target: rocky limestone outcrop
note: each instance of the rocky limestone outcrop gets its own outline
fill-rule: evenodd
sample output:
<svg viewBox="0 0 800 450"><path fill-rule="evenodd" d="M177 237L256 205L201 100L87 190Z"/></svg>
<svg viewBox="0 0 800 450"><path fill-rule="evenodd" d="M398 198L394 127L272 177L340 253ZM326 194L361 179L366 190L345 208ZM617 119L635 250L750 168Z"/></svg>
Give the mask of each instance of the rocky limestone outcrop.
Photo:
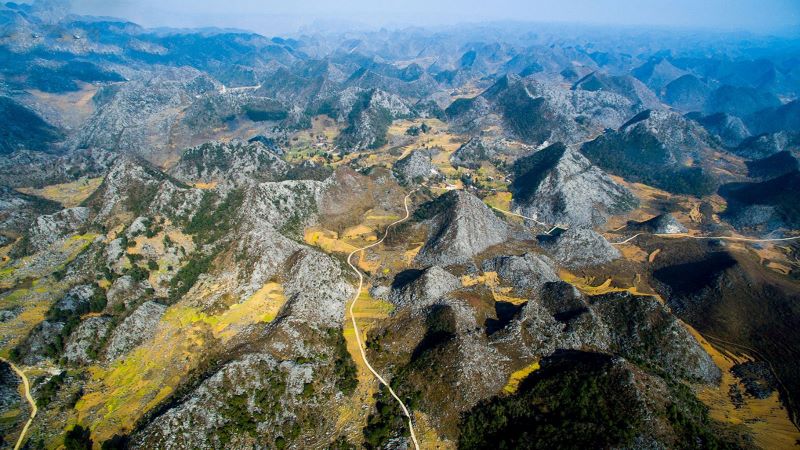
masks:
<svg viewBox="0 0 800 450"><path fill-rule="evenodd" d="M203 449L252 447L257 445L252 435L260 436L258 443L273 442L280 437L285 443L294 422L298 422L298 411L304 386L313 380L311 367L290 361L279 362L269 354L256 353L242 356L226 364L222 368L205 380L183 400L133 435L131 440L132 448L154 448L173 449L192 448ZM238 422L243 414L257 419L249 433L242 433L242 425ZM230 406L233 400L241 401L243 410L238 411ZM320 416L314 426L319 427L327 421Z"/></svg>
<svg viewBox="0 0 800 450"><path fill-rule="evenodd" d="M146 280L140 282L135 280L129 275L124 275L115 279L107 291L107 308L114 308L123 305L127 308L143 297L150 286L149 282Z"/></svg>
<svg viewBox="0 0 800 450"><path fill-rule="evenodd" d="M539 236L539 243L558 263L568 268L579 268L600 265L621 257L621 253L602 236L594 231L589 229L572 228L554 235Z"/></svg>
<svg viewBox="0 0 800 450"><path fill-rule="evenodd" d="M49 349L58 345L58 340L66 323L55 320L44 320L37 325L17 348L20 355L21 362L27 365L34 365L45 359L49 352Z"/></svg>
<svg viewBox="0 0 800 450"><path fill-rule="evenodd" d="M656 234L675 234L686 233L687 230L672 214L666 213L655 216L650 219L640 222L632 221L628 221L626 229L632 231L644 232Z"/></svg>
<svg viewBox="0 0 800 450"><path fill-rule="evenodd" d="M95 96L95 101L100 104L96 111L70 140L71 148L101 148L156 159L163 157L163 151L171 149L170 145L175 144L175 139L156 139L157 136L170 136L180 117L181 110L190 104L196 96L216 89L215 82L206 75L195 69L186 66L179 68L171 68L157 71L150 77L104 87Z"/></svg>
<svg viewBox="0 0 800 450"><path fill-rule="evenodd" d="M352 285L346 282L341 267L330 257L314 250L303 248L297 254L292 256L291 263L286 269L286 280L284 284L284 294L287 298L285 313L291 320L303 322L305 325L322 329L339 326L344 319L344 309L346 301L352 297L354 290Z"/></svg>
<svg viewBox="0 0 800 450"><path fill-rule="evenodd" d="M65 345L63 356L69 364L88 364L95 360L97 356L97 345L102 342L108 334L112 325L113 319L109 317L100 316L98 317L90 317L80 323L76 329L71 333L68 340Z"/></svg>
<svg viewBox="0 0 800 450"><path fill-rule="evenodd" d="M445 110L453 126L460 131L476 132L498 124L510 134L526 143L537 145L553 142L578 143L597 130L618 127L630 116L641 110L641 106L616 93L604 91L566 90L555 84L538 81L530 77L522 78L515 75L506 75L479 96L471 99L459 99Z"/></svg>
<svg viewBox="0 0 800 450"><path fill-rule="evenodd" d="M597 138L582 145L581 152L602 169L631 181L644 183L671 192L681 194L706 195L714 190L717 182L715 173L708 168L708 163L716 159L714 152L720 150L715 141L698 123L673 112L665 111L646 110L636 115L617 130L608 130Z"/></svg>
<svg viewBox="0 0 800 450"><path fill-rule="evenodd" d="M39 214L47 214L54 213L59 210L59 205L54 202L46 201L30 195L24 194L6 186L0 186L0 231L19 233L29 230L31 224Z"/></svg>
<svg viewBox="0 0 800 450"><path fill-rule="evenodd" d="M638 359L651 361L673 376L710 383L718 383L722 373L708 354L691 334L654 296L636 296L626 292L589 297L594 309L608 328L613 351L630 359Z"/></svg>
<svg viewBox="0 0 800 450"><path fill-rule="evenodd" d="M736 148L742 141L750 136L750 132L742 119L736 116L725 113L717 113L707 116L690 116L704 127L712 136L716 137L723 146L727 148Z"/></svg>
<svg viewBox="0 0 800 450"><path fill-rule="evenodd" d="M628 75L611 75L598 71L594 71L577 81L572 87L573 90L600 91L612 92L627 98L636 104L648 109L656 109L662 106L654 93L638 79Z"/></svg>
<svg viewBox="0 0 800 450"><path fill-rule="evenodd" d="M435 211L435 215L430 219L431 229L427 240L415 258L417 264L443 266L466 263L479 253L494 245L501 243L508 239L510 233L508 225L499 218L479 199L468 192L458 190L448 192L433 201L431 206Z"/></svg>
<svg viewBox="0 0 800 450"><path fill-rule="evenodd" d="M88 221L90 214L89 208L83 207L66 208L54 214L39 216L34 222L30 230L30 245L37 251L43 250L58 241L77 231Z"/></svg>
<svg viewBox="0 0 800 450"><path fill-rule="evenodd" d="M408 306L414 309L420 309L430 305L446 294L461 287L459 279L439 266L432 266L421 271L411 269L398 275L395 279L388 297L389 301L400 307Z"/></svg>
<svg viewBox="0 0 800 450"><path fill-rule="evenodd" d="M450 160L451 164L456 167L466 167L472 169L477 169L484 162L491 161L499 152L499 144L489 139L481 137L472 137L470 140L463 144L451 155Z"/></svg>
<svg viewBox="0 0 800 450"><path fill-rule="evenodd" d="M139 306L114 329L109 338L105 356L105 361L110 362L123 355L138 345L155 335L157 326L166 310L165 306L159 303L152 301L147 301Z"/></svg>
<svg viewBox="0 0 800 450"><path fill-rule="evenodd" d="M431 160L432 155L430 151L420 149L412 151L405 157L397 161L393 167L395 172L401 180L411 183L415 180L430 178L436 174L436 170Z"/></svg>
<svg viewBox="0 0 800 450"><path fill-rule="evenodd" d="M750 137L742 141L732 152L747 159L757 159L764 158L783 151L793 151L797 152L800 148L800 132L796 131L779 131L781 132L762 134Z"/></svg>
<svg viewBox="0 0 800 450"><path fill-rule="evenodd" d="M185 150L177 164L170 170L170 174L179 180L189 184L198 183L217 183L234 187L253 182L277 181L284 176L289 169L288 164L281 160L276 153L260 142L256 141L247 143L239 140L235 140L228 142L222 142L216 141L207 143Z"/></svg>
<svg viewBox="0 0 800 450"><path fill-rule="evenodd" d="M512 209L521 214L548 224L573 227L593 227L605 223L609 215L620 214L631 210L638 206L638 199L626 188L615 182L604 172L578 152L559 142L516 161L514 165L515 177L511 187L514 195Z"/></svg>
<svg viewBox="0 0 800 450"><path fill-rule="evenodd" d="M84 311L88 309L90 302L96 291L94 285L88 284L73 286L60 300L56 302L52 309L58 311L71 313Z"/></svg>
<svg viewBox="0 0 800 450"><path fill-rule="evenodd" d="M588 349L622 356L629 359L647 361L675 377L712 384L718 382L721 375L719 369L688 330L653 296L635 296L626 292L612 293L588 297L566 282L558 281L544 284L537 297L524 305L518 315L503 329L491 335L490 340L504 352L523 359L538 358L549 355L560 349Z"/></svg>
<svg viewBox="0 0 800 450"><path fill-rule="evenodd" d="M175 221L182 220L190 220L196 212L203 197L203 191L185 186L145 163L122 156L115 162L101 185L88 201L88 206L97 212L94 220L104 223L112 223L118 220L117 216L122 213L131 213L135 216L144 216L163 215Z"/></svg>
<svg viewBox="0 0 800 450"><path fill-rule="evenodd" d="M521 295L528 295L535 294L545 283L559 280L554 263L550 258L541 254L529 253L518 256L501 256L484 261L482 268L483 272L496 272L503 284L509 284Z"/></svg>
<svg viewBox="0 0 800 450"><path fill-rule="evenodd" d="M411 116L412 110L399 96L377 89L372 89L367 91L351 88L342 93L339 100L342 105L342 110L349 110L347 117L348 126L338 135L336 140L337 146L346 152L359 149L376 149L387 143L386 134L392 120ZM346 107L347 102L352 106Z"/></svg>

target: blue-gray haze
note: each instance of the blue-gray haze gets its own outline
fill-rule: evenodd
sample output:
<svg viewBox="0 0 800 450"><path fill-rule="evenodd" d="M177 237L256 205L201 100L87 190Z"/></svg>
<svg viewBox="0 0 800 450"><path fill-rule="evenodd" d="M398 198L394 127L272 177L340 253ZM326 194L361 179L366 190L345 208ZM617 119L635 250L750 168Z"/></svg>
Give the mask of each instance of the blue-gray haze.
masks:
<svg viewBox="0 0 800 450"><path fill-rule="evenodd" d="M730 31L749 31L759 33L788 33L800 29L800 0L487 0L264 0L72 0L73 13L122 17L149 27L201 27L209 26L246 29L269 35L284 34L334 28L371 29L382 27L403 27L411 25L436 26L473 22L500 21L561 22L621 26L701 28Z"/></svg>

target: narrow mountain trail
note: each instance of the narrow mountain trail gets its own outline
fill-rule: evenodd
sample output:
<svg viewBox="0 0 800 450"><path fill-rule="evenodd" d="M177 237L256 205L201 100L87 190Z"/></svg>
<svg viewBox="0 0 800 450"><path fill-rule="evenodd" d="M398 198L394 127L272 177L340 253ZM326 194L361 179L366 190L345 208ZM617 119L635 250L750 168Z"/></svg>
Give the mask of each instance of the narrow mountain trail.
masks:
<svg viewBox="0 0 800 450"><path fill-rule="evenodd" d="M357 289L355 293L349 309L356 339L358 344L360 353L366 366L379 382L385 386L400 406L408 420L408 425L412 441L416 450L419 450L419 444L417 440L410 411L384 378L372 367L368 360L354 311L354 307L357 302L363 287L363 275L359 269L353 264L352 259L355 254L363 251L380 244L385 240L392 227L409 219L410 215L408 204L409 197L417 190L415 189L407 194L404 199L405 217L402 218L388 225L381 239L369 245L353 250L348 256L347 263L357 275L359 280Z"/></svg>
<svg viewBox="0 0 800 450"><path fill-rule="evenodd" d="M35 400L33 398L30 392L30 385L27 377L22 370L17 367L14 363L4 358L0 357L0 360L8 364L12 369L22 380L26 399L31 407L31 413L29 418L22 430L14 447L14 450L19 450L21 447L28 430L32 422L38 411Z"/></svg>

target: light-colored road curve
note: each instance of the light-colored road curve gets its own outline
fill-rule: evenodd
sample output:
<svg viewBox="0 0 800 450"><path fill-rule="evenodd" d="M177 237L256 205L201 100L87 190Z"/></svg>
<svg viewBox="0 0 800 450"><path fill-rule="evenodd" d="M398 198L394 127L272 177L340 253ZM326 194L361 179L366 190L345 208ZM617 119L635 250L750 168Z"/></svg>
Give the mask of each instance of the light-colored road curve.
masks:
<svg viewBox="0 0 800 450"><path fill-rule="evenodd" d="M394 222L388 225L381 239L369 245L354 250L348 255L347 262L352 269L358 276L358 286L350 306L349 310L354 330L360 353L366 366L379 382L385 386L396 401L397 401L408 420L408 425L412 441L416 450L419 450L419 446L414 429L411 413L404 403L385 380L371 365L368 360L362 340L354 312L354 307L356 304L363 286L363 275L352 262L352 257L357 253L378 245L384 241L392 227L409 219L410 213L408 205L409 197L417 190L413 190L404 197L405 217Z"/></svg>
<svg viewBox="0 0 800 450"><path fill-rule="evenodd" d="M22 430L14 447L14 450L19 450L21 447L28 430L32 422L38 411L35 400L33 398L30 392L30 386L28 378L21 369L20 369L13 363L4 358L0 357L0 360L8 364L12 369L21 379L23 383L25 397L31 407L31 413L29 418Z"/></svg>
<svg viewBox="0 0 800 450"><path fill-rule="evenodd" d="M498 208L488 204L489 207L505 214L521 218L532 221L541 226L545 228L550 228L550 226L534 218L525 216L520 214Z"/></svg>
<svg viewBox="0 0 800 450"><path fill-rule="evenodd" d="M626 244L638 237L647 234L660 237L675 238L698 239L709 239L737 241L744 242L778 242L798 240L800 236L796 236L783 238L752 238L728 236L697 236L684 233L652 233L640 232L622 241L616 242L610 242L611 245L621 245ZM552 227L534 218L525 216L509 211L503 210L494 206L488 205L493 209L505 214L518 217L532 221L545 228L550 228L545 234L549 234L558 227L556 226ZM611 231L617 231L625 227L623 226Z"/></svg>
<svg viewBox="0 0 800 450"><path fill-rule="evenodd" d="M728 236L696 236L683 233L675 233L671 234L665 233L652 233L653 236L672 238L681 238L703 240L703 239L714 240L726 240L744 242L779 242L796 240L800 239L800 236L789 237L785 238L765 238L761 239L757 238L752 238ZM613 245L622 245L627 243L639 236L650 233L638 233L622 241L610 243Z"/></svg>

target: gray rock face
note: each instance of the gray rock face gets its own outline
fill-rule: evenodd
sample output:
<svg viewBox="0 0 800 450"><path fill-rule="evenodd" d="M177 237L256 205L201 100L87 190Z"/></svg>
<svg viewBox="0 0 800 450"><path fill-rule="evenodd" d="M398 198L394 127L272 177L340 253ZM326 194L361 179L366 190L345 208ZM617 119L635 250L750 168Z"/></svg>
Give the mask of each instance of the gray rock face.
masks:
<svg viewBox="0 0 800 450"><path fill-rule="evenodd" d="M350 151L355 149L378 148L386 143L386 133L393 119L411 116L411 108L399 96L377 89L365 91L355 88L350 88L342 92L340 97L341 109L351 111L347 115L348 125L337 138L337 145L345 151Z"/></svg>
<svg viewBox="0 0 800 450"><path fill-rule="evenodd" d="M293 264L287 268L287 278L284 284L284 293L288 299L285 306L287 313L292 319L301 321L309 326L321 329L339 326L344 318L344 309L346 301L352 296L354 291L353 286L347 283L339 266L332 258L319 252L304 248L293 258Z"/></svg>
<svg viewBox="0 0 800 450"><path fill-rule="evenodd" d="M713 136L716 136L722 145L728 148L735 148L745 139L750 136L750 132L741 118L725 113L719 113L695 119Z"/></svg>
<svg viewBox="0 0 800 450"><path fill-rule="evenodd" d="M577 268L594 266L606 263L621 257L620 252L614 247L601 235L589 229L572 228L561 233L556 236L544 236L540 238L540 245L560 264L568 268Z"/></svg>
<svg viewBox="0 0 800 450"><path fill-rule="evenodd" d="M158 417L132 437L132 448L146 449L151 448L174 449L192 448L201 449L234 448L252 448L265 443L264 437L275 438L275 431L295 421L300 396L304 385L311 382L313 373L311 367L296 364L290 361L280 363L268 354L247 354L227 364L203 382L181 403ZM245 433L238 434L232 442L225 442L220 437L226 427L236 427L236 417L232 416L229 403L232 398L243 398L246 408L238 413L260 418L254 430L260 437L257 443ZM328 419L321 416L316 424L318 433ZM261 409L266 405L275 405L269 410Z"/></svg>
<svg viewBox="0 0 800 450"><path fill-rule="evenodd" d="M461 102L458 108L450 106L447 111L453 126L458 130L475 132L500 123L510 134L527 143L537 145L556 142L576 143L586 139L594 130L619 127L630 116L641 110L641 106L618 94L605 91L565 90L557 85L540 82L533 79L507 75L476 98Z"/></svg>
<svg viewBox="0 0 800 450"><path fill-rule="evenodd" d="M457 414L461 411L468 409L481 399L492 395L500 390L507 380L507 360L495 346L490 345L485 332L476 319L475 311L466 300L445 296L422 311L427 321L426 335L433 325L435 332L448 336L432 347L424 350L419 357L424 358L425 365L417 364L413 367L424 380L435 376L438 383L443 383L449 387L448 407L434 412L434 416L438 417ZM448 370L440 371L446 366Z"/></svg>
<svg viewBox="0 0 800 450"><path fill-rule="evenodd" d="M44 201L33 196L27 195L6 186L0 186L0 231L11 231L17 233L27 231L32 223L39 214L55 213L59 207L57 203Z"/></svg>
<svg viewBox="0 0 800 450"><path fill-rule="evenodd" d="M123 320L114 330L109 339L106 351L106 361L110 362L124 354L143 342L149 339L155 334L158 323L166 310L165 306L152 301L148 301L139 306L136 310Z"/></svg>
<svg viewBox="0 0 800 450"><path fill-rule="evenodd" d="M105 337L108 333L112 324L112 319L109 317L91 317L83 321L71 334L65 346L63 356L70 364L86 364L95 360L97 355L92 352L96 352L96 347Z"/></svg>
<svg viewBox="0 0 800 450"><path fill-rule="evenodd" d="M65 296L54 305L54 309L66 312L73 312L83 310L87 308L91 299L95 292L95 289L93 285L79 285L70 289Z"/></svg>
<svg viewBox="0 0 800 450"><path fill-rule="evenodd" d="M83 207L76 207L62 210L54 214L39 216L34 222L30 231L30 242L36 251L42 250L48 247L57 241L75 232L88 221L90 212L89 208Z"/></svg>
<svg viewBox="0 0 800 450"><path fill-rule="evenodd" d="M539 290L545 283L559 280L555 267L555 263L547 256L533 253L527 253L520 256L501 256L484 262L482 270L486 272L496 271L503 283L511 284L519 293L531 293Z"/></svg>
<svg viewBox="0 0 800 450"><path fill-rule="evenodd" d="M642 222L629 221L627 225L627 229L634 231L646 232L656 234L673 234L686 233L687 229L669 213L665 213Z"/></svg>
<svg viewBox="0 0 800 450"><path fill-rule="evenodd" d="M159 70L156 75L144 80L135 80L119 85L106 86L94 98L103 103L72 139L72 148L101 148L150 157L169 148L171 139L153 139L157 136L170 136L173 128L177 125L181 110L190 104L195 96L215 89L214 82L197 70L185 68Z"/></svg>
<svg viewBox="0 0 800 450"><path fill-rule="evenodd" d="M661 107L659 100L653 92L640 81L633 77L628 75L610 75L596 71L587 75L575 83L572 88L573 90L602 91L613 92L629 99L635 104L642 105L642 107L649 109Z"/></svg>
<svg viewBox="0 0 800 450"><path fill-rule="evenodd" d="M112 219L115 214L122 212L130 212L137 216L161 214L174 219L191 219L203 197L203 190L181 187L164 174L151 167L128 158L121 157L115 163L91 201L99 209L95 220L102 222Z"/></svg>
<svg viewBox="0 0 800 450"><path fill-rule="evenodd" d="M717 176L710 168L709 162L716 159L715 151L721 150L714 138L696 122L671 111L646 110L636 115L617 130L608 130L603 134L581 146L581 152L596 165L629 181L643 183L678 194L706 195L714 190Z"/></svg>
<svg viewBox="0 0 800 450"><path fill-rule="evenodd" d="M461 287L459 279L439 266L432 266L422 271L410 274L406 274L411 280L399 280L396 278L389 296L389 300L397 306L409 306L415 309L419 309L428 306L446 294Z"/></svg>
<svg viewBox="0 0 800 450"><path fill-rule="evenodd" d="M13 370L10 365L0 360L0 413L8 413L15 409L22 407L25 401L19 391L19 386L22 382L17 374ZM11 432L11 429L7 429L6 426L17 424L11 424L0 427L4 432Z"/></svg>
<svg viewBox="0 0 800 450"><path fill-rule="evenodd" d="M43 360L45 357L49 347L57 345L57 341L65 325L63 322L44 320L35 327L26 338L19 348L22 362L27 365L34 365Z"/></svg>
<svg viewBox="0 0 800 450"><path fill-rule="evenodd" d="M757 159L764 158L785 150L796 151L800 150L800 132L790 132L782 131L775 133L763 134L748 138L741 142L739 146L732 150L736 154L748 159Z"/></svg>
<svg viewBox="0 0 800 450"><path fill-rule="evenodd" d="M706 383L718 383L721 376L720 370L695 339L655 297L634 296L629 293L615 293L592 297L593 308L608 326L612 347L615 351L628 358L644 359L652 361L674 376L699 380Z"/></svg>
<svg viewBox="0 0 800 450"><path fill-rule="evenodd" d="M394 165L394 169L401 179L407 182L411 182L417 179L426 179L435 174L435 168L431 160L431 156L429 152L425 150L415 150L405 157L397 161Z"/></svg>
<svg viewBox="0 0 800 450"><path fill-rule="evenodd" d="M518 316L504 328L491 336L491 341L502 348L525 358L537 358L551 354L557 349L588 349L615 354L631 359L648 361L676 377L710 383L717 383L721 372L693 336L652 296L634 296L628 293L616 293L587 297L569 284L559 281L543 285L537 297L523 306Z"/></svg>
<svg viewBox="0 0 800 450"><path fill-rule="evenodd" d="M149 283L146 281L140 283L133 280L131 276L127 275L123 275L115 280L107 292L107 302L109 309L118 305L123 304L127 307L134 302L143 296L147 287L149 287Z"/></svg>
<svg viewBox="0 0 800 450"><path fill-rule="evenodd" d="M462 191L450 191L434 201L437 214L431 220L431 231L428 239L414 260L417 264L446 266L448 265L466 263L479 253L494 245L501 243L509 238L509 226L495 215L480 199L469 193Z"/></svg>
<svg viewBox="0 0 800 450"><path fill-rule="evenodd" d="M225 185L238 186L252 182L275 181L282 177L288 170L289 166L271 150L259 141L247 143L237 140L229 142L210 142L186 150L175 167L171 169L170 174L181 181L188 183L205 182L203 183L218 182Z"/></svg>
<svg viewBox="0 0 800 450"><path fill-rule="evenodd" d="M573 227L593 227L605 223L609 215L619 214L634 209L638 204L638 199L626 188L613 181L609 176L578 152L559 143L552 145L529 156L518 160L515 164L515 179L512 185L514 196L513 208L521 214L548 224Z"/></svg>
<svg viewBox="0 0 800 450"><path fill-rule="evenodd" d="M456 167L465 167L473 169L477 169L485 161L489 161L498 154L498 145L485 138L479 137L474 137L462 145L451 155L450 160L451 164Z"/></svg>

